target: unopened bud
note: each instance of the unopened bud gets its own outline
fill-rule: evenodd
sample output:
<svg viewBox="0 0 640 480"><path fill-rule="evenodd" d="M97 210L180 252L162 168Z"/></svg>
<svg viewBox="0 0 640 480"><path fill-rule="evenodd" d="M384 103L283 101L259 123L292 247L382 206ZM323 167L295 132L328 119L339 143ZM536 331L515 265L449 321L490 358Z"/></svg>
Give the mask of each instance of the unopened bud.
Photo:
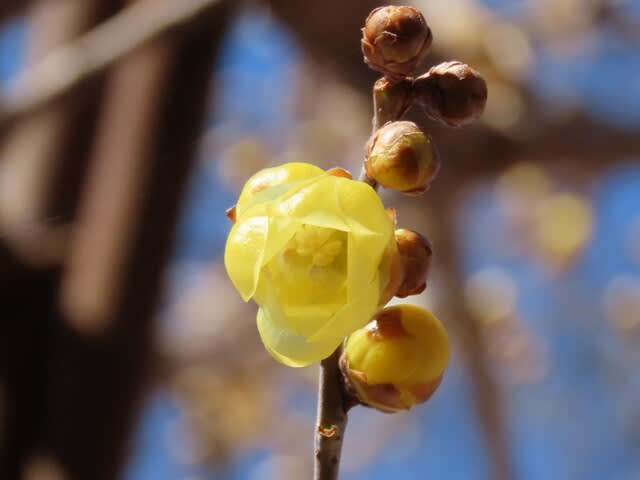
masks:
<svg viewBox="0 0 640 480"><path fill-rule="evenodd" d="M395 236L403 272L403 280L399 288L396 293L396 296L402 298L421 293L426 287L426 280L430 266L432 254L432 248L430 242L423 236L419 233L411 230L403 229L396 229Z"/></svg>
<svg viewBox="0 0 640 480"><path fill-rule="evenodd" d="M375 82L373 91L375 114L375 122L380 126L390 121L398 120L407 110L410 105L412 98L412 81L403 79L396 83L391 82L387 77L382 77Z"/></svg>
<svg viewBox="0 0 640 480"><path fill-rule="evenodd" d="M389 122L375 133L369 145L365 168L367 176L385 187L409 194L419 194L425 192L438 172L440 164L438 154L432 141L415 123L407 121Z"/></svg>
<svg viewBox="0 0 640 480"><path fill-rule="evenodd" d="M432 41L431 31L419 10L409 6L387 6L374 9L367 18L362 33L361 46L365 62L371 68L382 73L394 82L399 80L408 75L412 75L425 58Z"/></svg>
<svg viewBox="0 0 640 480"><path fill-rule="evenodd" d="M457 127L467 124L479 117L484 110L487 98L487 88L485 80L479 73L464 63L457 61L443 63L433 67L427 73L420 76L414 80L413 88L415 100L424 107L425 111L430 117L447 125Z"/></svg>
<svg viewBox="0 0 640 480"><path fill-rule="evenodd" d="M408 409L429 399L440 384L449 358L449 341L446 331L438 319L426 309L413 305L397 305L383 309L368 325L352 334L347 340L340 362L340 366L348 389L361 403L389 413Z"/></svg>

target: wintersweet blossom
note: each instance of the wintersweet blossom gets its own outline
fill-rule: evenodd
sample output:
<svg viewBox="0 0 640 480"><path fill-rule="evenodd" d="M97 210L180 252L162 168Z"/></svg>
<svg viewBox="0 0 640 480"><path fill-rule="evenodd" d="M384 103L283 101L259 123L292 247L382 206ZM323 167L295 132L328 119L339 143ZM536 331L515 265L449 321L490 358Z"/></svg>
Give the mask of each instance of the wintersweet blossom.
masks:
<svg viewBox="0 0 640 480"><path fill-rule="evenodd" d="M232 282L244 300L254 299L259 306L257 321L259 333L266 348L278 361L290 366L304 366L329 356L348 335L368 322L380 307L390 299L399 283L399 264L394 234L394 224L375 191L367 184L346 178L342 170L326 172L312 165L301 163L289 163L260 171L246 183L235 207L235 223L228 236L225 252L225 265Z"/></svg>

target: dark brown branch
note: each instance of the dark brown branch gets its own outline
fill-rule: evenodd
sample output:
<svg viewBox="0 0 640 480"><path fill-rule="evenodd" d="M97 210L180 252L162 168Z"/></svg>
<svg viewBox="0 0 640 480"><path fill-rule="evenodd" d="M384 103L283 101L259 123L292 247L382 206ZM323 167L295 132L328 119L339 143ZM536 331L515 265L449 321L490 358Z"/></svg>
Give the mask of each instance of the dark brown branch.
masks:
<svg viewBox="0 0 640 480"><path fill-rule="evenodd" d="M93 160L90 182L86 191L64 285L63 311L65 326L56 339L48 378L65 378L67 385L52 392L49 415L52 442L71 478L114 479L126 453L128 437L152 367L154 316L162 293L163 273L172 250L173 237L188 176L194 163L198 137L204 120L216 49L230 13L224 8L215 12L202 27L182 39L155 44L129 58L114 72L108 98L111 106L105 111ZM110 304L93 304L94 297L87 298L87 284L104 289L100 292L110 299ZM95 237L102 221L116 229L115 236ZM114 261L114 269L103 270L97 257L103 255ZM96 205L101 199L109 204L104 210ZM115 201L120 194L131 203ZM81 259L89 260L89 265L77 265ZM158 84L144 92L153 83Z"/></svg>
<svg viewBox="0 0 640 480"><path fill-rule="evenodd" d="M47 195L74 177L84 162L87 147L92 139L93 121L99 107L101 83L99 78L86 89L83 97L40 113L21 126L8 140L3 155L10 160L2 165L3 188L10 188L20 201L6 202L8 191L2 191L2 225L0 229L0 239L11 242L11 251L3 241L0 245L0 302L5 320L0 331L0 386L3 390L3 411L0 429L0 478L19 478L32 460L47 443L45 399L50 381L46 375L52 335L56 329L56 296L59 273L56 269L39 270L26 266L21 260L28 256L31 263L41 266L56 248L51 239L36 249L31 241L41 229L43 217L54 211L63 214L59 204L48 204ZM44 0L34 3L30 9L29 60L36 60L58 45L70 40L110 14L114 2L91 0L83 2L65 2L64 8L58 8L62 3ZM21 236L19 226L25 223L32 223ZM65 198L70 198L77 189L70 188ZM61 176L54 173L62 163Z"/></svg>
<svg viewBox="0 0 640 480"><path fill-rule="evenodd" d="M6 138L0 150L0 228L3 236L21 258L36 266L59 261L61 242L64 232L59 226L71 217L85 163L87 150L92 140L96 117L100 104L103 78L96 77L82 92L68 101L42 110L23 123ZM34 2L30 10L29 62L35 63L59 46L68 42L111 14L115 10L113 1L90 0L85 2L56 2L44 1Z"/></svg>
<svg viewBox="0 0 640 480"><path fill-rule="evenodd" d="M114 202L113 209L128 210L128 224L113 222L124 241L106 243L120 250L113 255L100 240L92 250L85 245L78 250L89 256L107 254L116 260L116 288L99 324L91 323L91 317L70 317L70 312L80 313L67 303L61 312L59 295L61 271L56 269L40 272L21 267L6 250L0 250L0 284L8 284L0 292L8 322L0 322L0 380L10 421L4 430L1 424L0 478L20 478L34 456L42 453L69 479L111 480L117 477L126 457L128 438L152 367L154 327L153 317L161 297L163 272L172 249L172 241L185 185L194 160L197 141L204 118L216 50L229 17L229 10L222 8L204 20L202 25L179 39L174 38L129 58L112 76L108 98L113 107L106 112L100 125L99 142L92 156L91 175L94 180L84 195L79 224L84 233L72 237L74 242L94 238L85 230L95 227L91 206L97 196L110 204L121 192L117 188L129 189L135 186L135 195L125 194L133 202L129 206ZM135 94L150 78L157 84L149 95L154 97L153 108L138 112L131 106L119 114L114 109L125 101L138 106L148 105L149 96ZM72 268L67 281L79 285L102 272ZM110 179L95 180L96 172L103 171L105 161L112 161L120 167ZM127 183L126 174L137 178ZM101 188L112 189L107 196Z"/></svg>
<svg viewBox="0 0 640 480"><path fill-rule="evenodd" d="M71 44L65 45L52 52L40 62L26 71L10 94L0 102L0 136L18 120L38 109L68 94L89 78L105 69L126 55L160 37L188 26L198 19L209 14L221 0L185 0L178 2L157 2L153 0L137 1L120 14L89 32Z"/></svg>
<svg viewBox="0 0 640 480"><path fill-rule="evenodd" d="M5 21L15 16L22 14L27 7L30 2L29 0L3 0L0 6L0 25Z"/></svg>
<svg viewBox="0 0 640 480"><path fill-rule="evenodd" d="M315 451L314 480L338 480L341 452L348 417L345 407L344 388L339 367L339 360L342 350L340 346L331 356L322 361L320 366L318 408L315 438Z"/></svg>
<svg viewBox="0 0 640 480"><path fill-rule="evenodd" d="M534 114L528 116L530 125L526 137L510 136L480 125L475 125L460 131L425 122L424 118L418 120L433 134L445 159L441 175L436 183L457 184L464 182L493 177L507 167L519 161L528 160L554 167L575 165L583 174L595 176L607 169L631 162L637 162L640 157L640 138L635 130L615 127L591 118L588 114L579 112L570 116L551 120ZM461 131L465 137L465 141L460 141ZM414 112L416 120L421 112Z"/></svg>

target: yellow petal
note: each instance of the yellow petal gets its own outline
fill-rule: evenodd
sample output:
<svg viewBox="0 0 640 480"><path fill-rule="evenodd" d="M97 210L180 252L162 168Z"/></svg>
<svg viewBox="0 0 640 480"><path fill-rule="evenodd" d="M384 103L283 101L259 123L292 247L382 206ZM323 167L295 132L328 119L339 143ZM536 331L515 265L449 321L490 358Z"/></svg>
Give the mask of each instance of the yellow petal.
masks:
<svg viewBox="0 0 640 480"><path fill-rule="evenodd" d="M235 223L230 232L226 243L224 259L226 270L232 282L245 302L253 296L258 282L262 259L266 244L269 220L267 216L257 216Z"/></svg>
<svg viewBox="0 0 640 480"><path fill-rule="evenodd" d="M366 290L365 294L361 297L346 303L332 316L325 321L313 334L309 336L309 341L312 343L335 342L336 340L343 339L356 330L362 327L368 323L376 312L378 308L377 303L379 292L376 288L371 288Z"/></svg>
<svg viewBox="0 0 640 480"><path fill-rule="evenodd" d="M351 233L349 237L348 293L348 302L367 298L371 301L378 303L380 291L388 282L389 270L384 270L385 278L380 278L380 266L385 264L384 255L393 253L393 251L387 252L389 244L394 241L393 224L376 192L368 185L362 182L357 182L354 186L343 182L337 190L343 216L350 227ZM373 300L372 291L376 292L377 297Z"/></svg>
<svg viewBox="0 0 640 480"><path fill-rule="evenodd" d="M273 257L282 252L287 244L299 229L299 225L287 218L271 217L269 219L269 226L267 239L264 248L264 254L261 260L261 267L265 265L273 259Z"/></svg>
<svg viewBox="0 0 640 480"><path fill-rule="evenodd" d="M341 182L356 182L346 179L325 174L324 176L292 189L278 201L272 214L294 219L303 224L344 231L350 231L349 225L344 221L336 189Z"/></svg>
<svg viewBox="0 0 640 480"><path fill-rule="evenodd" d="M348 254L347 295L349 303L362 298L370 298L377 307L381 288L381 281L379 275L379 267L382 262L383 256L388 240L380 235L371 235L353 234L349 236ZM376 296L371 296L374 291Z"/></svg>
<svg viewBox="0 0 640 480"><path fill-rule="evenodd" d="M267 268L261 278L256 293L255 298L259 305L269 312L269 316L272 323L279 328L309 338L326 325L334 316L336 311L341 309L345 303L344 288L327 289L314 289L313 280L307 275L303 276L292 274L290 278L293 284L284 284L280 281L273 281ZM333 286L335 282L329 282L327 286Z"/></svg>
<svg viewBox="0 0 640 480"><path fill-rule="evenodd" d="M324 174L324 171L315 165L304 163L292 162L275 167L264 169L258 172L247 181L240 195L236 206L237 216L241 217L251 206L273 200L290 190L292 186L299 182L311 179Z"/></svg>
<svg viewBox="0 0 640 480"><path fill-rule="evenodd" d="M340 206L343 219L349 226L351 231L358 233L380 235L384 237L391 234L393 230L393 224L386 211L380 198L373 188L363 182L333 177L337 180L336 184L337 200Z"/></svg>
<svg viewBox="0 0 640 480"><path fill-rule="evenodd" d="M267 351L278 361L290 367L302 367L321 360L329 356L340 345L340 340L337 341L312 344L303 336L279 327L275 325L266 309L260 308L257 315L257 324L259 333Z"/></svg>

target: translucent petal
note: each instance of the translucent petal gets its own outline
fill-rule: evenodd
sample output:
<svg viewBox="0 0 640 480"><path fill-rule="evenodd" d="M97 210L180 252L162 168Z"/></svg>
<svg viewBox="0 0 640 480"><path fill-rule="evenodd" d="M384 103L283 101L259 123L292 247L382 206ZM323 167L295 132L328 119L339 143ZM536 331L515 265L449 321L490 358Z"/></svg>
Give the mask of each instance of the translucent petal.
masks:
<svg viewBox="0 0 640 480"><path fill-rule="evenodd" d="M390 242L394 242L393 223L389 217L380 199L373 189L361 181L356 187L338 189L339 199L343 212L353 231L349 237L349 256L347 282L347 293L349 302L364 301L374 302L378 306L381 290L388 284L389 269L384 269L385 278L380 277L380 265L386 265L385 255L393 254L394 250L388 248Z"/></svg>
<svg viewBox="0 0 640 480"><path fill-rule="evenodd" d="M346 293L347 249L340 250L329 265L319 266L315 264L313 255L302 255L297 248L297 239L285 246L276 247L277 253L265 264L261 271L259 284L256 291L255 298L260 305L269 305L275 322L281 327L306 336L312 335L326 323L347 301ZM330 238L339 239L340 243L346 243L347 235L343 232L331 230L332 235L324 239L328 243ZM272 229L270 228L269 241L271 241ZM287 235L291 238L291 229Z"/></svg>
<svg viewBox="0 0 640 480"><path fill-rule="evenodd" d="M384 237L377 235L369 235L353 234L349 236L348 254L347 294L349 302L355 301L362 298L370 298L377 306L380 293L379 264L380 265L387 241ZM375 292L375 297L371 296L371 292Z"/></svg>
<svg viewBox="0 0 640 480"><path fill-rule="evenodd" d="M267 239L269 219L265 216L256 216L245 220L236 222L232 228L227 239L224 258L225 265L228 275L245 302L253 296L258 282L261 265Z"/></svg>
<svg viewBox="0 0 640 480"><path fill-rule="evenodd" d="M297 183L314 178L320 175L324 175L324 171L313 164L292 162L275 167L264 169L258 172L247 181L239 197L236 207L237 218L241 218L249 208L255 205L273 200L287 192Z"/></svg>
<svg viewBox="0 0 640 480"><path fill-rule="evenodd" d="M264 308L260 308L257 315L257 324L259 333L267 351L278 361L290 367L302 367L321 360L329 356L340 345L340 340L337 341L312 344L303 336L279 327L271 320L268 310Z"/></svg>
<svg viewBox="0 0 640 480"><path fill-rule="evenodd" d="M337 184L343 181L357 183L352 180L326 175L290 191L287 195L282 197L274 209L274 215L284 216L295 219L301 223L345 231L350 231L348 224L344 221L337 195Z"/></svg>
<svg viewBox="0 0 640 480"><path fill-rule="evenodd" d="M343 220L348 224L351 231L356 233L371 234L371 233L385 237L393 233L393 224L387 213L381 200L377 193L367 183L341 178L332 177L336 179L335 185L339 206L342 213Z"/></svg>
<svg viewBox="0 0 640 480"><path fill-rule="evenodd" d="M264 255L263 255L260 267L262 267L272 260L274 256L282 252L287 244L299 228L299 225L287 218L271 217L269 219L269 226L267 239L264 248Z"/></svg>
<svg viewBox="0 0 640 480"><path fill-rule="evenodd" d="M328 323L333 317L336 311L340 310L345 303L344 292L341 297L338 289L334 294L335 298L327 302L327 297L319 296L314 299L314 290L309 290L308 283L299 277L298 282L302 284L300 289L281 285L279 282L274 283L264 274L260 281L255 297L257 302L268 311L271 322L277 327L308 338ZM291 276L294 283L298 276Z"/></svg>
<svg viewBox="0 0 640 480"><path fill-rule="evenodd" d="M377 303L379 293L377 286L364 290L365 294L361 297L347 302L314 333L309 337L309 341L313 343L322 343L328 341L335 341L346 337L353 332L367 324L375 314L378 308Z"/></svg>

